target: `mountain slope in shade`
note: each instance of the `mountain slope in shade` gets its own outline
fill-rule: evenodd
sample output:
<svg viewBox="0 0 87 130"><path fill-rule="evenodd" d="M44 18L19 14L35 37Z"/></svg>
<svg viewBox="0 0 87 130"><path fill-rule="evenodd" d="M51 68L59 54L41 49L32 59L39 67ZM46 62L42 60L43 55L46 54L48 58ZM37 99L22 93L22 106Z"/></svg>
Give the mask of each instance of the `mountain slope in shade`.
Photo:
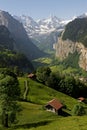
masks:
<svg viewBox="0 0 87 130"><path fill-rule="evenodd" d="M23 23L21 23L17 20L12 17L9 13L4 11L0 11L0 25L3 25L7 27L15 41L14 51L15 50L17 50L19 53L19 51L23 53L30 59L38 58L39 57L45 54L39 50L32 42L27 35L27 34L22 24Z"/></svg>
<svg viewBox="0 0 87 130"><path fill-rule="evenodd" d="M78 18L87 18L87 13L83 13L83 14L77 17Z"/></svg>
<svg viewBox="0 0 87 130"><path fill-rule="evenodd" d="M67 25L65 30L63 34L63 38L62 36L63 40L69 39L73 41L74 42L79 42L83 43L84 46L87 47L87 17L82 17L84 18L77 18L71 22Z"/></svg>
<svg viewBox="0 0 87 130"><path fill-rule="evenodd" d="M4 49L13 50L14 48L15 42L7 28L3 25L1 26L0 27L0 50Z"/></svg>
<svg viewBox="0 0 87 130"><path fill-rule="evenodd" d="M26 72L24 71L29 72L30 72L34 70L34 68L32 64L25 55L20 53L21 52L16 53L18 52L14 51L14 48L15 42L11 35L11 34L7 28L3 25L1 25L0 28L0 68L9 68L13 70L13 71L15 70L19 70L15 72L19 72L20 69L20 72Z"/></svg>

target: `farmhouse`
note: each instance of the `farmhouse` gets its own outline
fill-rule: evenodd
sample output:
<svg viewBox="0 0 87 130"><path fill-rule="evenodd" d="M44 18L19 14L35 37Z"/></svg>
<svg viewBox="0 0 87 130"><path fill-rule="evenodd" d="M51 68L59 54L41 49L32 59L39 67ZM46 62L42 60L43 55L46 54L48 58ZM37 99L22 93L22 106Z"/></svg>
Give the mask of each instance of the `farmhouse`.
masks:
<svg viewBox="0 0 87 130"><path fill-rule="evenodd" d="M84 102L85 100L85 98L83 97L79 97L78 100L80 102Z"/></svg>
<svg viewBox="0 0 87 130"><path fill-rule="evenodd" d="M50 111L58 114L59 115L63 114L62 113L63 104L59 101L56 99L52 99L54 100L49 101L45 107L47 111Z"/></svg>
<svg viewBox="0 0 87 130"><path fill-rule="evenodd" d="M26 77L33 79L37 78L36 77L36 75L32 73L31 73Z"/></svg>

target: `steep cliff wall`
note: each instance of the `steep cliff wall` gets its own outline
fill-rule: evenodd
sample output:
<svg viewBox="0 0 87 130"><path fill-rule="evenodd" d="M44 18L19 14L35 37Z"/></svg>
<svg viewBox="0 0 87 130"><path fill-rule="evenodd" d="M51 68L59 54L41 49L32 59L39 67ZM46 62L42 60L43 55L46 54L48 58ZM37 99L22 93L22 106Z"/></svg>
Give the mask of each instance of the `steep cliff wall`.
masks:
<svg viewBox="0 0 87 130"><path fill-rule="evenodd" d="M68 39L66 40L62 40L62 37L60 37L59 39L58 37L58 42L55 47L56 51L56 56L61 60L63 60L68 57L71 52L73 54L76 50L78 52L79 56L79 63L78 63L80 67L87 71L87 49L82 43L78 42L74 42Z"/></svg>
<svg viewBox="0 0 87 130"><path fill-rule="evenodd" d="M61 37L59 38L58 39L58 43L56 45L56 56L61 60L65 59L69 54L70 53L74 53L76 49L76 47L75 43L71 42L73 41L67 40L63 41Z"/></svg>
<svg viewBox="0 0 87 130"><path fill-rule="evenodd" d="M79 66L85 70L87 71L87 48L85 47L84 46L81 42L80 44L79 42L78 47L80 53L79 60Z"/></svg>

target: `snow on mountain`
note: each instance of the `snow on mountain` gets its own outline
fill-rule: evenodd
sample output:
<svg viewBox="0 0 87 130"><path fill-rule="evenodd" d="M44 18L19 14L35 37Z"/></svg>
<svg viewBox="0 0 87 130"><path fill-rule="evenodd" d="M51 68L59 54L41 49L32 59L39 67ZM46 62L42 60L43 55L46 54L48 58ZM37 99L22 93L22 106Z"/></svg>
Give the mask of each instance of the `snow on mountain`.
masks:
<svg viewBox="0 0 87 130"><path fill-rule="evenodd" d="M85 13L84 13L81 15L76 18L87 18L87 12Z"/></svg>
<svg viewBox="0 0 87 130"><path fill-rule="evenodd" d="M48 18L40 20L35 21L34 19L28 16L23 15L19 17L15 16L14 17L22 23L23 23L23 25L26 31L29 36L30 37L31 37L44 34L50 33L54 31L59 28L60 30L58 31L62 30L60 28L64 29L62 28L70 21L65 21L60 19L55 16L51 16Z"/></svg>
<svg viewBox="0 0 87 130"><path fill-rule="evenodd" d="M64 26L65 25L72 21L73 20L64 20L59 23Z"/></svg>
<svg viewBox="0 0 87 130"><path fill-rule="evenodd" d="M40 20L38 23L38 21L36 22L40 25L44 25L50 28L55 28L61 25L59 25L60 23L62 21L55 16L50 16L49 18Z"/></svg>
<svg viewBox="0 0 87 130"><path fill-rule="evenodd" d="M68 20L63 20L55 16L53 16L51 15L50 17L43 19L35 21L34 19L29 16L27 16L23 15L18 17L19 16L14 16L14 18L15 18L21 22L22 24L23 22L23 25L26 31L30 38L31 37L35 37L36 36L50 33L56 30L60 32L60 31L64 29L65 25L67 24L76 18L83 18L87 17L87 13L85 13L77 17L73 17L72 19Z"/></svg>
<svg viewBox="0 0 87 130"><path fill-rule="evenodd" d="M65 25L70 21L66 21L65 19L65 21L58 18L59 17L53 16L51 15L50 17L43 19L35 21L34 19L28 16L23 15L19 17L15 16L13 17L20 21L23 25L28 35L36 46L40 48L41 50L52 49L53 49L53 44L57 42L58 36L59 35L62 30L63 32Z"/></svg>
<svg viewBox="0 0 87 130"><path fill-rule="evenodd" d="M14 18L15 18L22 23L27 33L30 37L36 33L40 31L39 26L37 23L37 22L34 21L33 18L32 18L29 16L21 15L23 16L21 16L17 17L19 16L14 16Z"/></svg>
<svg viewBox="0 0 87 130"><path fill-rule="evenodd" d="M67 24L77 18L82 18L87 17L87 13L85 13L77 17L75 15L72 19L68 20L63 20L55 16L52 16L52 15L49 17L44 19L40 19L36 21L32 18L29 16L21 15L23 16L17 17L19 16L15 16L13 17L20 21L23 25L28 35L36 46L37 46L41 49L44 50L49 49L53 49L53 44L57 42L59 34L61 33L59 32L62 32Z"/></svg>
<svg viewBox="0 0 87 130"><path fill-rule="evenodd" d="M62 21L55 16L50 16L49 18L40 20L38 21L37 22L40 28L40 34L47 33L49 33L53 31L57 28L61 26L60 23Z"/></svg>

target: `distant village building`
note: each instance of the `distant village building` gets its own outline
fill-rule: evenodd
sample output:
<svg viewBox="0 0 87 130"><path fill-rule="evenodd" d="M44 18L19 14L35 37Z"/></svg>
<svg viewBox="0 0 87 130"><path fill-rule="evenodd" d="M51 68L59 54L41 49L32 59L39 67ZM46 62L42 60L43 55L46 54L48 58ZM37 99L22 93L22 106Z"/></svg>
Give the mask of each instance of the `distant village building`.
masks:
<svg viewBox="0 0 87 130"><path fill-rule="evenodd" d="M87 82L87 78L81 77L80 76L79 80L85 82L86 83Z"/></svg>
<svg viewBox="0 0 87 130"><path fill-rule="evenodd" d="M85 100L85 98L83 97L79 97L78 100L80 102L84 102Z"/></svg>
<svg viewBox="0 0 87 130"><path fill-rule="evenodd" d="M32 79L36 79L36 75L32 73L27 76L27 77Z"/></svg>
<svg viewBox="0 0 87 130"><path fill-rule="evenodd" d="M45 107L47 111L50 111L58 114L59 115L63 114L62 113L63 104L59 101L56 99L52 99L54 100L49 101Z"/></svg>

